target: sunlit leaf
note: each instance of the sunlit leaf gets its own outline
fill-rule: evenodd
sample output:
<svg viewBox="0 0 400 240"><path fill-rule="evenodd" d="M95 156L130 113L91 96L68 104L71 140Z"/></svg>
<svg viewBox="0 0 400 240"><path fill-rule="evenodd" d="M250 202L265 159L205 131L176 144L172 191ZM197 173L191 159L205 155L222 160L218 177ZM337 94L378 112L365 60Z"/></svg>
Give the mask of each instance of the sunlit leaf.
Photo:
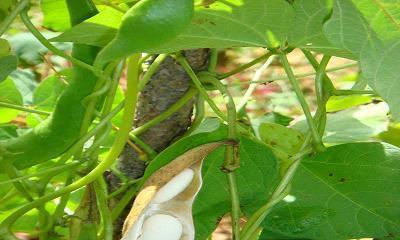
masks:
<svg viewBox="0 0 400 240"><path fill-rule="evenodd" d="M399 185L400 177L400 149L391 145L376 143L351 143L328 148L326 152L318 154L313 157L307 157L303 160L299 169L294 178L290 193L278 206L271 211L264 225L267 230L297 239L329 240L333 239L338 240L371 237L392 240L398 239L400 235L400 211L398 207L400 203L400 189Z"/></svg>

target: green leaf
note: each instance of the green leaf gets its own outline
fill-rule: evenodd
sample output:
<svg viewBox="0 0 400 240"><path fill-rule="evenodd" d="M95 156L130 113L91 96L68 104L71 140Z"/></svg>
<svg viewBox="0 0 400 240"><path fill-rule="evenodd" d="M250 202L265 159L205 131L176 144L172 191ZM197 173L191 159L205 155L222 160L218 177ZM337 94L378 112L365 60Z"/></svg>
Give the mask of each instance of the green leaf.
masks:
<svg viewBox="0 0 400 240"><path fill-rule="evenodd" d="M27 105L31 105L33 102L33 95L34 91L37 86L37 82L35 80L35 74L29 69L24 69L22 70L20 69L15 70L10 76L14 83L17 88L22 95L23 97L23 103Z"/></svg>
<svg viewBox="0 0 400 240"><path fill-rule="evenodd" d="M78 24L67 31L58 36L51 39L50 40L54 42L69 42L84 43L90 45L96 46L103 47L109 43L115 36L120 25L123 14L115 9L108 7L99 8L100 13L79 24Z"/></svg>
<svg viewBox="0 0 400 240"><path fill-rule="evenodd" d="M156 171L187 151L198 146L208 143L212 142L221 141L227 139L227 126L220 123L217 129L209 131L202 132L185 137L176 142L170 146L162 152L154 159L151 162L147 167L141 182L142 183Z"/></svg>
<svg viewBox="0 0 400 240"><path fill-rule="evenodd" d="M51 111L55 105L58 98L67 85L67 81L66 79L70 77L71 71L67 70L59 73L60 74L50 76L45 79L38 85L33 94L33 104L37 107L44 110Z"/></svg>
<svg viewBox="0 0 400 240"><path fill-rule="evenodd" d="M381 132L386 130L389 121L387 116L388 108L384 102L379 104L371 104L349 109L335 113L331 113L327 114L327 121L326 130L323 139L324 142L330 144L334 144L358 141L367 141L372 139ZM293 127L305 133L308 128L306 121L303 119L294 125Z"/></svg>
<svg viewBox="0 0 400 240"><path fill-rule="evenodd" d="M195 15L190 26L182 33L177 38L154 50L154 52L172 52L180 49L201 48L225 48L239 46L245 46L276 47L283 43L287 40L294 18L294 12L292 6L287 2L283 0L261 0L254 1L231 0L227 1L217 1L209 6L196 9Z"/></svg>
<svg viewBox="0 0 400 240"><path fill-rule="evenodd" d="M320 153L313 157L308 157L303 160L293 180L290 195L272 210L264 224L265 228L270 231L293 237L293 239L306 238L318 240L341 240L366 237L370 237L386 239L399 239L400 235L400 190L399 186L400 176L400 149L391 145L379 143L350 143L328 148L326 152Z"/></svg>
<svg viewBox="0 0 400 240"><path fill-rule="evenodd" d="M75 26L68 31L54 38L50 39L53 42L68 42L83 43L89 45L103 47L109 43L115 36L117 32L117 29L94 23L84 22Z"/></svg>
<svg viewBox="0 0 400 240"><path fill-rule="evenodd" d="M328 112L334 112L344 110L353 107L361 105L368 103L371 103L373 99L374 98L370 96L361 95L357 96L334 96L330 97L326 105L327 111Z"/></svg>
<svg viewBox="0 0 400 240"><path fill-rule="evenodd" d="M277 160L271 151L262 144L253 141L242 136L240 143L240 148L239 150L241 167L236 172L237 180L241 206L242 211L246 214L250 214L267 200L277 183L279 177ZM223 163L224 155L224 148L219 148L208 156L204 161L202 170L203 178L203 184L193 206L194 221L196 232L196 239L206 239L216 227L221 217L230 211L231 206L230 201L229 189L226 174L219 170Z"/></svg>
<svg viewBox="0 0 400 240"><path fill-rule="evenodd" d="M11 50L11 47L8 41L4 39L0 38L0 57L3 57L9 55Z"/></svg>
<svg viewBox="0 0 400 240"><path fill-rule="evenodd" d="M378 135L378 138L387 143L389 143L398 147L400 147L400 125L398 124L390 124L388 127L388 129L386 131L382 132Z"/></svg>
<svg viewBox="0 0 400 240"><path fill-rule="evenodd" d="M6 17L12 10L16 4L18 2L15 0L4 0L0 1L0 25L2 22Z"/></svg>
<svg viewBox="0 0 400 240"><path fill-rule="evenodd" d="M11 104L20 105L23 103L21 94L20 93L16 87L13 81L9 78L1 83L0 84L0 101L3 102ZM0 123L6 123L12 120L18 115L19 111L17 110L1 107L0 108Z"/></svg>
<svg viewBox="0 0 400 240"><path fill-rule="evenodd" d="M106 64L111 61L128 56L134 53L147 52L173 39L185 29L189 25L194 13L194 4L192 0L144 0L130 8L125 14L117 33L114 39L101 50L96 59L95 64L95 69L103 69Z"/></svg>
<svg viewBox="0 0 400 240"><path fill-rule="evenodd" d="M255 132L258 134L259 128L259 126L263 123L275 123L279 124L283 126L288 126L293 119L293 118L283 115L277 112L271 112L259 117L252 119L251 120L251 124Z"/></svg>
<svg viewBox="0 0 400 240"><path fill-rule="evenodd" d="M0 82L4 81L10 73L17 69L18 64L18 60L16 56L12 55L7 55L9 56L0 57Z"/></svg>
<svg viewBox="0 0 400 240"><path fill-rule="evenodd" d="M60 32L68 30L70 27L70 19L66 2L65 0L41 0L41 8L44 16L43 25L44 26L49 29L56 31L60 31Z"/></svg>
<svg viewBox="0 0 400 240"><path fill-rule="evenodd" d="M20 61L25 64L30 65L36 65L44 61L42 55L45 55L49 50L41 44L32 34L26 32L22 32L12 36L12 37L7 38L11 44L14 51ZM61 50L67 50L71 49L71 45L64 43L56 43L55 46ZM46 32L41 33L47 38L54 37L56 33Z"/></svg>
<svg viewBox="0 0 400 240"><path fill-rule="evenodd" d="M298 153L304 141L304 137L302 133L294 129L288 128L284 126L274 123L262 123L259 128L259 135L262 141L273 148L275 155L281 159L286 159Z"/></svg>
<svg viewBox="0 0 400 240"><path fill-rule="evenodd" d="M331 55L340 56L352 59L356 57L348 51L342 49L342 48L332 45L328 40L323 33L323 23L329 16L332 6L332 0L296 0L293 5L295 14L295 18L293 26L289 36L289 44L292 46Z"/></svg>
<svg viewBox="0 0 400 240"><path fill-rule="evenodd" d="M2 141L15 137L19 136L18 135L17 131L17 127L15 125L11 124L0 124L0 141Z"/></svg>
<svg viewBox="0 0 400 240"><path fill-rule="evenodd" d="M237 46L250 46L275 47L282 43L286 42L294 19L294 14L292 6L284 0L246 1L238 0L223 1L225 2L218 1L206 7L198 7L195 12L193 19L189 27L175 38L160 47L154 48L149 52L172 52L183 49L200 48L225 48ZM110 16L114 23L107 26L99 21L91 21L100 25L86 24L63 34L52 40L61 41L67 41L88 44L98 46L102 46L112 38L118 23L118 16L115 14ZM85 29L93 29L94 27L98 31L93 38L88 37ZM242 31L237 31L238 26Z"/></svg>
<svg viewBox="0 0 400 240"><path fill-rule="evenodd" d="M324 29L326 36L335 46L346 49L358 55L361 63L361 67L364 77L368 80L369 84L383 99L389 103L392 113L395 118L400 118L400 99L397 95L400 90L400 68L398 68L400 61L397 57L400 53L400 28L398 23L400 20L400 15L398 11L399 2L391 0L378 0L374 1L364 0L335 0L332 17L325 25Z"/></svg>

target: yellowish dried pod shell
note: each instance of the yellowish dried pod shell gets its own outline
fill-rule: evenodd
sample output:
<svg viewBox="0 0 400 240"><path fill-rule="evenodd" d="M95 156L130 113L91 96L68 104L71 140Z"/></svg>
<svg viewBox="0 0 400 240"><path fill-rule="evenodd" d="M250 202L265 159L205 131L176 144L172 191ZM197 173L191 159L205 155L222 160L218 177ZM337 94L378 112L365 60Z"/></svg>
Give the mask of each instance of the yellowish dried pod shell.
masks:
<svg viewBox="0 0 400 240"><path fill-rule="evenodd" d="M200 189L202 183L201 168L203 159L211 152L226 142L213 142L196 147L186 152L152 174L144 184L141 190L137 196L129 214L125 221L122 232L123 234L123 240L136 240L147 239L146 233L142 232L148 229L155 229L148 226L150 222L158 222L153 219L165 219L172 224L170 228L176 228L176 232L171 239L184 240L194 240L194 227L192 217L192 205L196 196ZM160 236L160 239L169 239L168 236ZM177 224L172 218L175 218L181 225ZM152 218L152 216L158 216L158 218ZM147 233L152 236L154 233ZM147 223L147 219L150 219ZM153 237L154 240L158 240Z"/></svg>

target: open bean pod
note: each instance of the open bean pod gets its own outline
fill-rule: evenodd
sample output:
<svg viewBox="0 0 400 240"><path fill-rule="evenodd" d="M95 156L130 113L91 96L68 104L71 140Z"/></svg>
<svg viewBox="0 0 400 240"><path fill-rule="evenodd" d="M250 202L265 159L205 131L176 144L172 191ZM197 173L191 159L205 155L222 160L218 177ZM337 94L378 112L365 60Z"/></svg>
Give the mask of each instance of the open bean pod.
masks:
<svg viewBox="0 0 400 240"><path fill-rule="evenodd" d="M200 189L202 184L201 168L203 160L211 151L224 144L223 142L210 143L191 149L154 173L145 183L140 191L126 220L123 229L123 240L193 240L195 234L192 213L192 205L196 196Z"/></svg>

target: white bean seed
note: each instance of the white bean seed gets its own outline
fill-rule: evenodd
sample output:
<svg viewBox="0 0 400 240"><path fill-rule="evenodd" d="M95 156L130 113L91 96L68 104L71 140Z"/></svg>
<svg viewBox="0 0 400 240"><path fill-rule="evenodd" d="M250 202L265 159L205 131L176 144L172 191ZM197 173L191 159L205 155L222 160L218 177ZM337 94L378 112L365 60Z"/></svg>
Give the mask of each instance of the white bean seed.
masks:
<svg viewBox="0 0 400 240"><path fill-rule="evenodd" d="M158 191L152 201L152 203L156 203L157 204L165 202L173 198L179 194L187 188L192 181L192 180L194 176L194 172L191 168L187 168L174 177Z"/></svg>

